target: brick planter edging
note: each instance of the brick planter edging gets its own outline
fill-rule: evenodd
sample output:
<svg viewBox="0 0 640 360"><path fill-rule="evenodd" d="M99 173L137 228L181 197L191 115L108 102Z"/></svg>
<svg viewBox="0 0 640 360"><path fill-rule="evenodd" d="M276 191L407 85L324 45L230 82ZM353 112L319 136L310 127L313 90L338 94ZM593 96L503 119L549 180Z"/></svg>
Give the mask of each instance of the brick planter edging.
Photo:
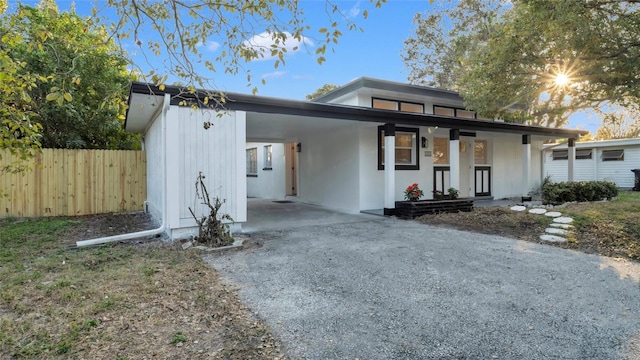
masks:
<svg viewBox="0 0 640 360"><path fill-rule="evenodd" d="M473 210L473 199L460 198L458 199L434 200L406 201L395 201L395 215L402 218L412 219L416 217L428 214L433 214L447 212L457 212L461 211L468 212Z"/></svg>

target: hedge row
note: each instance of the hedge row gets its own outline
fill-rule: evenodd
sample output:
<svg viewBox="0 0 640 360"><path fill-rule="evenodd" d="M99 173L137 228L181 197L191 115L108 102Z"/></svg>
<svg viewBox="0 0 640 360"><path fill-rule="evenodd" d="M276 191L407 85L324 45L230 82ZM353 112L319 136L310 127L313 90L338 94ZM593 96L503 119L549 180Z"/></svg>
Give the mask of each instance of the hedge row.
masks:
<svg viewBox="0 0 640 360"><path fill-rule="evenodd" d="M542 187L543 203L556 205L575 201L580 202L597 201L606 199L610 199L618 195L618 189L615 183L606 181L593 181L565 182L553 183L545 181Z"/></svg>

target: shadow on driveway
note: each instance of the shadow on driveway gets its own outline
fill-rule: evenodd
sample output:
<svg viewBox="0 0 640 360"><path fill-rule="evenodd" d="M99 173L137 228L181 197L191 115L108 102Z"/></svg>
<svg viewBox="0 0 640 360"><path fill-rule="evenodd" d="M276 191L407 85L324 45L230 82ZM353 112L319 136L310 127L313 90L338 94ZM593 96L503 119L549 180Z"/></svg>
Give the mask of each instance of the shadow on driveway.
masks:
<svg viewBox="0 0 640 360"><path fill-rule="evenodd" d="M239 287L239 297L271 326L274 335L280 338L292 358L319 359L468 359L640 359L640 286L636 277L624 275L640 273L639 264L619 262L619 270L612 265L612 259L494 236L464 232L394 219L353 215L356 221L300 226L256 233L251 236L263 239L263 246L234 253L207 255L206 260L218 270L225 281Z"/></svg>

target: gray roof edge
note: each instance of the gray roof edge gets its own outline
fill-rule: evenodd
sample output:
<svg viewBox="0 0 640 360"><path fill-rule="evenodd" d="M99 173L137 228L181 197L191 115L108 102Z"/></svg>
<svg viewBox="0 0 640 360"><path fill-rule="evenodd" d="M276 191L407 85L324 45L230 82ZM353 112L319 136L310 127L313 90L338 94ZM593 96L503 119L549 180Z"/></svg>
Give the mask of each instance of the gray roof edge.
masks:
<svg viewBox="0 0 640 360"><path fill-rule="evenodd" d="M640 138L626 138L624 139L596 140L592 141L576 142L575 145L576 148L590 148L613 147L636 146L640 146ZM551 144L545 145L544 150L554 149L556 148L560 149L564 149L568 148L567 143L560 143L556 144Z"/></svg>
<svg viewBox="0 0 640 360"><path fill-rule="evenodd" d="M315 102L325 103L356 91L362 88L367 88L405 93L416 94L424 96L439 96L446 99L463 100L458 92L447 90L410 84L397 82L366 77L360 77L344 85L313 100Z"/></svg>

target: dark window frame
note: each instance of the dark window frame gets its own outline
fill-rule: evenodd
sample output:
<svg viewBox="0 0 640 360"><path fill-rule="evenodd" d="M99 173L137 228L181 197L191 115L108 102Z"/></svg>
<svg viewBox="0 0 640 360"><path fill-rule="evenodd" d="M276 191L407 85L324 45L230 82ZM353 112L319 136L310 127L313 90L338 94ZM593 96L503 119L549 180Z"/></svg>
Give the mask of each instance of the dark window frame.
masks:
<svg viewBox="0 0 640 360"><path fill-rule="evenodd" d="M395 129L396 133L400 132L405 133L414 133L416 138L415 144L415 164L408 165L404 164L395 164L395 170L420 170L419 146L418 142L420 138L419 132L419 128L397 127ZM384 126L379 126L377 134L378 142L378 170L383 170L386 168L382 162L383 154L382 144L385 138L382 135L384 130Z"/></svg>
<svg viewBox="0 0 640 360"><path fill-rule="evenodd" d="M466 119L477 119L477 112L461 108L439 105L434 104L432 107L432 114L436 115L435 109L438 108L449 109L453 110L454 114L453 117L458 117L457 111L463 111L472 112L474 116L471 118L463 117ZM447 116L445 115L438 115L441 116Z"/></svg>
<svg viewBox="0 0 640 360"><path fill-rule="evenodd" d="M371 108L374 108L374 101L377 100L391 102L395 102L397 106L397 110L394 111L402 112L401 107L402 103L413 105L418 105L422 107L422 112L408 112L411 113L420 113L424 114L425 112L425 107L424 103L413 102L401 100L391 99L376 97L372 97L371 100ZM381 108L377 108L375 109L379 109Z"/></svg>

